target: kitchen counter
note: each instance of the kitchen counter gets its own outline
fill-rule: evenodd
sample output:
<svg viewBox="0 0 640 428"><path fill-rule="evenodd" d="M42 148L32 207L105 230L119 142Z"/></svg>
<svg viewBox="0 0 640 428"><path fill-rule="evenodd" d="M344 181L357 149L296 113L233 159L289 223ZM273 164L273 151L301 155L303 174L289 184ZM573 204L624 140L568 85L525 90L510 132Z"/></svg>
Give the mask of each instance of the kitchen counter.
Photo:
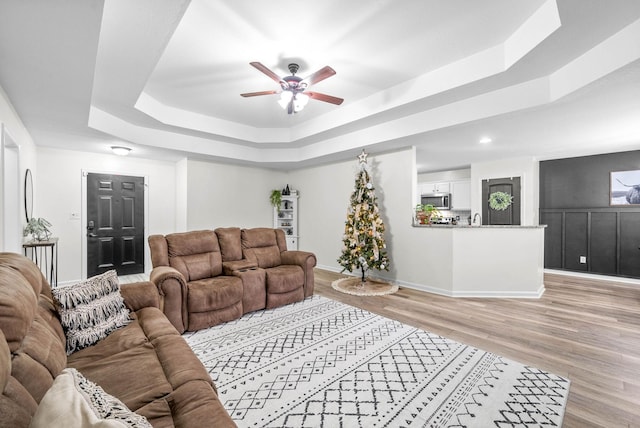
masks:
<svg viewBox="0 0 640 428"><path fill-rule="evenodd" d="M440 224L438 225L413 225L411 236L406 243L414 249L407 260L402 261L421 268L412 270L413 276L404 284L409 287L456 297L516 297L539 298L544 291L543 275L544 263L544 233L545 225L525 226L488 225L477 226Z"/></svg>

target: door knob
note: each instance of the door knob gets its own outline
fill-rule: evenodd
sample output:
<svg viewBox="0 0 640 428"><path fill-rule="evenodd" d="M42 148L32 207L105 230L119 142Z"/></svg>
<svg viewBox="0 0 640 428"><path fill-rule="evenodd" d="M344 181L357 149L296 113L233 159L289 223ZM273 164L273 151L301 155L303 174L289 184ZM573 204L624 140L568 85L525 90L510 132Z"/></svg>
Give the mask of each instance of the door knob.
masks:
<svg viewBox="0 0 640 428"><path fill-rule="evenodd" d="M91 238L99 236L96 234L91 232L86 235Z"/></svg>

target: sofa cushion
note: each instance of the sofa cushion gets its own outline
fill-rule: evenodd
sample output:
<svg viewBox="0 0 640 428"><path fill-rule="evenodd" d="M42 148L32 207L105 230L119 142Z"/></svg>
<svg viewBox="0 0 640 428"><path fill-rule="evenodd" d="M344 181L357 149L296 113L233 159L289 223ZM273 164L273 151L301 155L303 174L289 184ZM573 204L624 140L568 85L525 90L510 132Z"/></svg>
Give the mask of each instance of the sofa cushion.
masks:
<svg viewBox="0 0 640 428"><path fill-rule="evenodd" d="M221 276L213 278L205 279L197 281L193 281L188 284L188 289L187 308L190 313L197 312L206 312L226 308L242 300L243 292L243 287L241 279L235 276Z"/></svg>
<svg viewBox="0 0 640 428"><path fill-rule="evenodd" d="M52 384L54 377L64 369L66 365L64 334L51 298L50 289L37 265L22 255L11 253L0 253L0 321L2 357L0 361L0 370L4 374L0 378L1 383L0 413L9 425L13 424L19 426L21 421L33 414L38 403Z"/></svg>
<svg viewBox="0 0 640 428"><path fill-rule="evenodd" d="M197 231L171 234L166 236L168 248L170 266L179 271L184 277L187 282L216 276L222 274L222 258L216 234L213 231L203 230Z"/></svg>
<svg viewBox="0 0 640 428"><path fill-rule="evenodd" d="M230 427L236 427L236 425L232 420L215 393L212 393L212 388L209 382L193 380L175 389L171 396L171 400L174 413L174 423L176 427L190 426L197 427L209 427L213 426L217 428Z"/></svg>
<svg viewBox="0 0 640 428"><path fill-rule="evenodd" d="M30 328L37 311L37 294L40 290L34 291L30 283L17 271L10 266L0 265L0 328L2 329L9 347L12 352L16 351Z"/></svg>
<svg viewBox="0 0 640 428"><path fill-rule="evenodd" d="M231 227L227 228L218 228L214 230L218 238L219 243L222 255L223 262L236 261L241 260L243 256L242 254L241 235L241 229L237 227Z"/></svg>
<svg viewBox="0 0 640 428"><path fill-rule="evenodd" d="M125 306L123 299L120 293L120 286L115 269L73 285L55 288L52 292L58 308L60 319L66 335L66 349L68 354L92 345L105 338L113 331L130 323L129 311Z"/></svg>
<svg viewBox="0 0 640 428"><path fill-rule="evenodd" d="M31 422L30 427L35 428L97 427L104 428L123 428L130 427L151 428L151 424L144 417L133 412L129 409L118 399L108 394L99 386L85 378L81 373L74 369L70 368L64 370L56 378L52 386L42 400Z"/></svg>
<svg viewBox="0 0 640 428"><path fill-rule="evenodd" d="M281 259L279 250L277 246L266 247L256 248L252 249L253 256L257 262L258 267L265 268L269 268L279 266L281 263Z"/></svg>
<svg viewBox="0 0 640 428"><path fill-rule="evenodd" d="M304 284L304 272L300 266L290 265L283 265L266 270L266 280L267 294L271 294L284 293L303 288Z"/></svg>
<svg viewBox="0 0 640 428"><path fill-rule="evenodd" d="M251 229L242 229L242 244L244 256L246 259L255 261L259 268L270 268L281 264L280 248L278 246L275 229L265 228L255 228Z"/></svg>
<svg viewBox="0 0 640 428"><path fill-rule="evenodd" d="M74 353L68 357L68 366L77 369L92 381L100 385L106 392L119 398L126 406L135 411L139 408L167 395L173 390L162 363L159 359L154 346L148 337L151 332L145 331L140 320L150 317L155 319L148 324L157 326L170 323L157 308L145 308L136 312L131 323L125 327L115 331L97 344ZM178 336L177 330L171 329L172 334Z"/></svg>

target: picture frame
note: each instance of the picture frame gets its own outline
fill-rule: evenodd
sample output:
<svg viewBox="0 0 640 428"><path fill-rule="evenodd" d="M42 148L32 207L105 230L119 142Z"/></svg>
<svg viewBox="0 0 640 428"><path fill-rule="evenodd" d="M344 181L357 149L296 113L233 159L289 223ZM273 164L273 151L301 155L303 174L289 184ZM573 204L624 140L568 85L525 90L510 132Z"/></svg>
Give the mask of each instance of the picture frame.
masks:
<svg viewBox="0 0 640 428"><path fill-rule="evenodd" d="M640 206L640 170L629 170L625 171L614 171L610 172L610 206Z"/></svg>

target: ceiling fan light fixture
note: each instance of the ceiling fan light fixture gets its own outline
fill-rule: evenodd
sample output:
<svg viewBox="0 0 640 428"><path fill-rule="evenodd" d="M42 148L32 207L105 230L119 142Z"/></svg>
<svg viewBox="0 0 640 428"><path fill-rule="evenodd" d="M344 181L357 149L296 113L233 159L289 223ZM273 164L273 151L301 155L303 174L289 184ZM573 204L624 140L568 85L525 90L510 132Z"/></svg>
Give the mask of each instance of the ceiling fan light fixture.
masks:
<svg viewBox="0 0 640 428"><path fill-rule="evenodd" d="M309 96L303 93L297 93L294 97L293 101L294 103L294 111L297 112L301 111L307 104L309 100Z"/></svg>
<svg viewBox="0 0 640 428"><path fill-rule="evenodd" d="M343 99L313 91L308 94L303 93L309 86L324 80L336 74L335 70L328 66L326 66L307 77L303 79L295 75L298 71L299 67L297 63L290 63L288 68L291 73L290 76L281 77L259 62L250 62L250 65L254 67L280 85L281 91L270 90L257 92L241 93L241 97L251 97L281 93L278 103L289 114L296 113L304 109L310 98L320 101L338 105L342 104Z"/></svg>
<svg viewBox="0 0 640 428"><path fill-rule="evenodd" d="M281 92L280 98L278 102L283 109L287 109L288 106L293 96L292 92L288 90L285 90Z"/></svg>

